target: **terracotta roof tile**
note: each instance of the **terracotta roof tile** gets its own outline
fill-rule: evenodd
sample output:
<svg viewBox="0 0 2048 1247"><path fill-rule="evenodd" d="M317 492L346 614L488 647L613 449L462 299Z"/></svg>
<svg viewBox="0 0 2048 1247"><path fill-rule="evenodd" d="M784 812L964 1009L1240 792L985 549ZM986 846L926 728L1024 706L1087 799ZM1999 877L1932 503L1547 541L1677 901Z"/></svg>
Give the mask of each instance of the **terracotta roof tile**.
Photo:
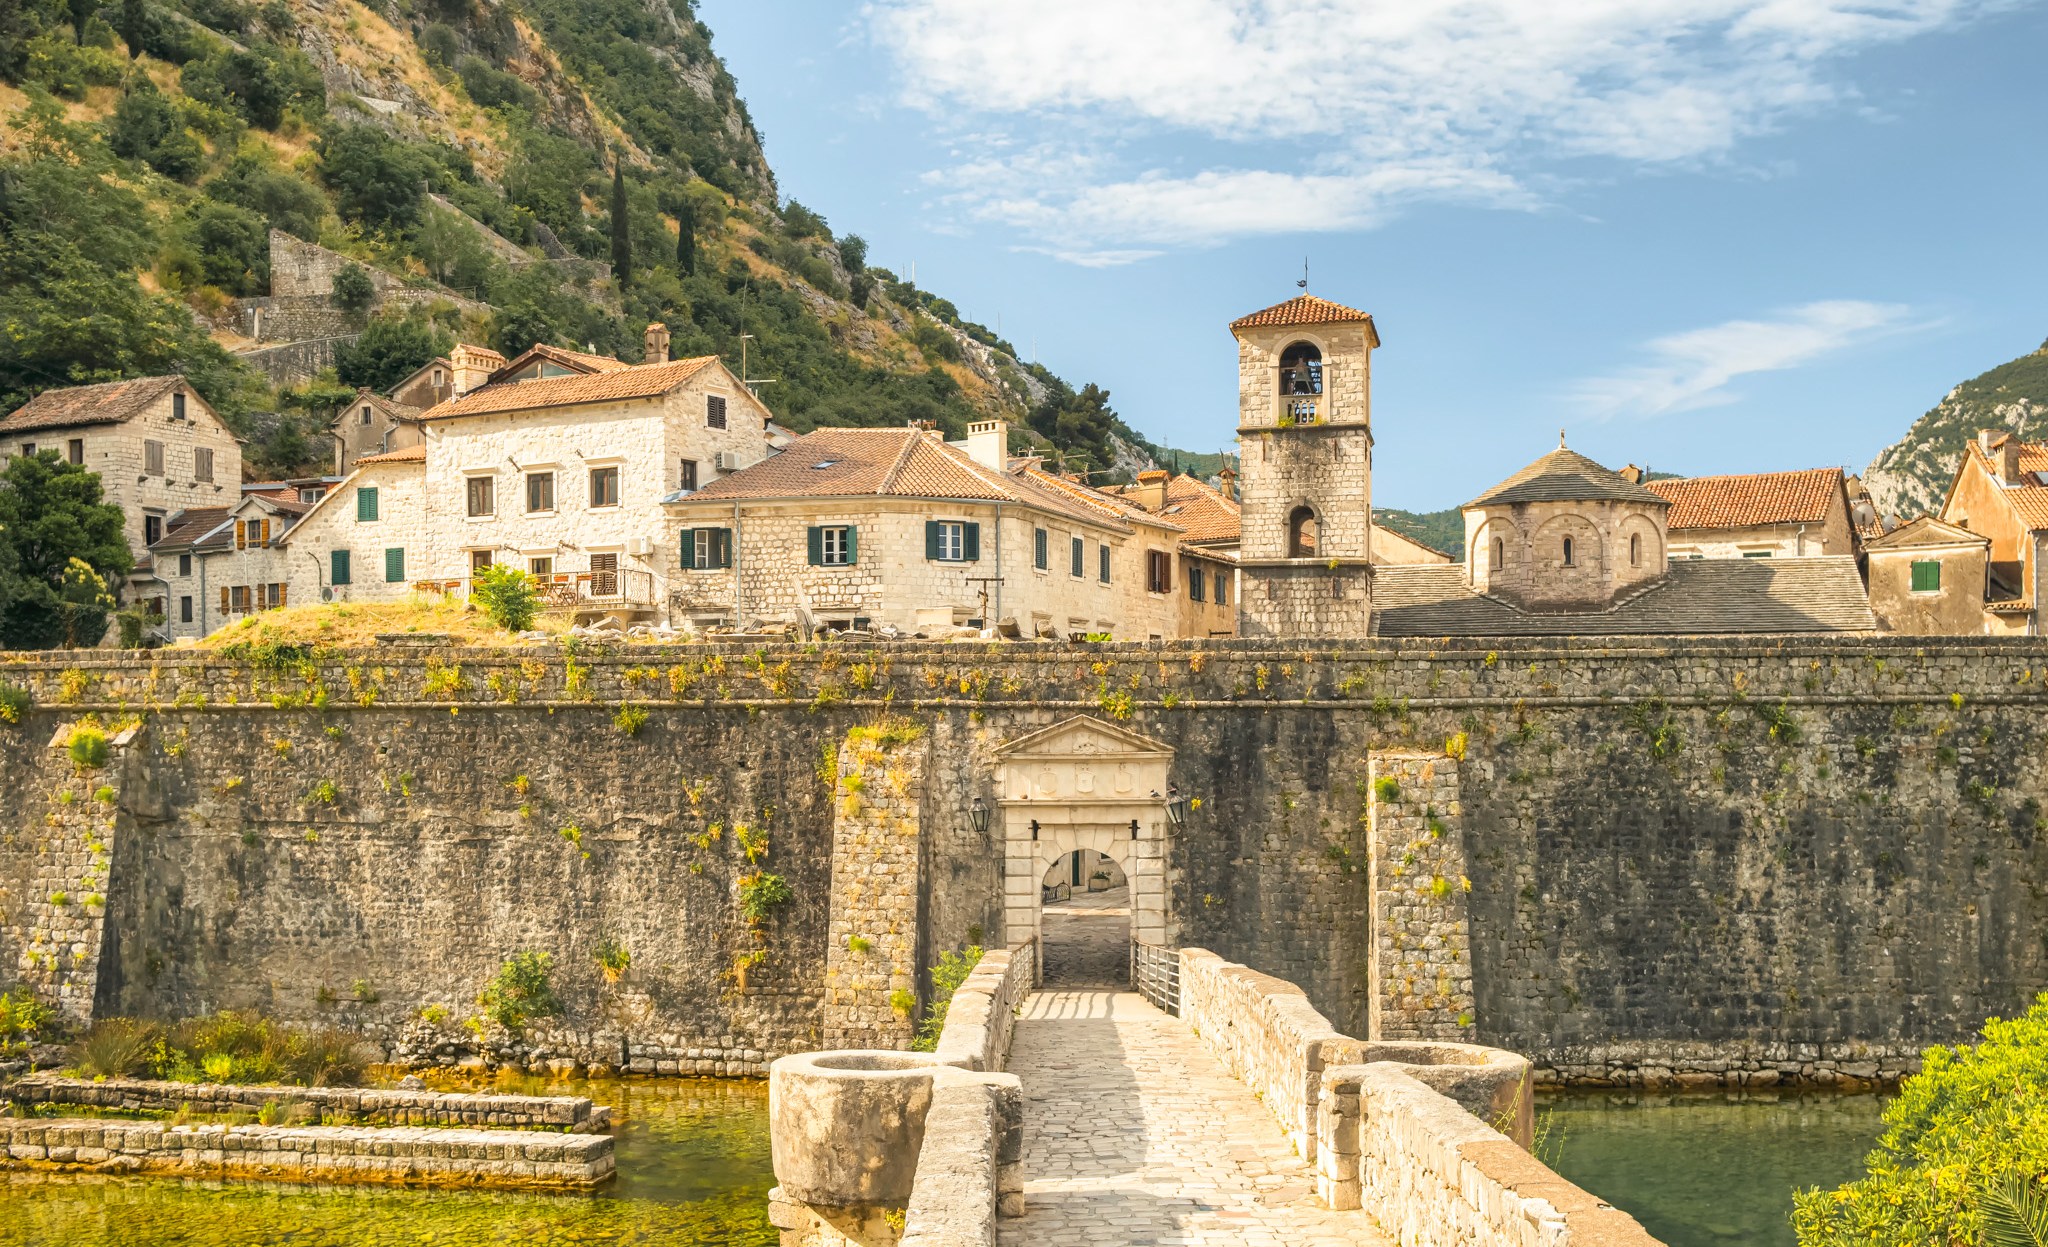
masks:
<svg viewBox="0 0 2048 1247"><path fill-rule="evenodd" d="M1773 524L1818 523L1825 519L1833 501L1842 495L1843 471L1837 467L1799 471L1714 476L1649 482L1646 487L1673 503L1668 520L1670 530L1742 528Z"/></svg>
<svg viewBox="0 0 2048 1247"><path fill-rule="evenodd" d="M1140 518L1148 524L1182 533L1182 526L1173 520L1115 494L1092 488L1045 471L1035 465L1014 469L1012 474L1074 502L1116 519Z"/></svg>
<svg viewBox="0 0 2048 1247"><path fill-rule="evenodd" d="M547 360L583 373L614 371L633 366L612 357L577 351L537 343L510 360L502 362L493 374L516 370L535 360Z"/></svg>
<svg viewBox="0 0 2048 1247"><path fill-rule="evenodd" d="M357 466L386 463L416 462L425 463L426 451L424 444L391 452L359 457L355 462Z"/></svg>
<svg viewBox="0 0 2048 1247"><path fill-rule="evenodd" d="M1367 313L1311 295L1303 294L1279 304L1239 318L1231 323L1230 328L1273 327L1324 323L1355 322L1372 323L1372 317Z"/></svg>
<svg viewBox="0 0 2048 1247"><path fill-rule="evenodd" d="M225 521L230 513L229 508L195 508L179 513L152 550L188 546Z"/></svg>
<svg viewBox="0 0 2048 1247"><path fill-rule="evenodd" d="M2022 442L2020 446L2019 466L2022 476L2032 478L2029 483L2000 489L2000 495L2011 503L2024 526L2030 530L2048 529L2048 443L2032 443ZM1996 479L1997 465L1973 439L1968 445L1968 451Z"/></svg>
<svg viewBox="0 0 2048 1247"><path fill-rule="evenodd" d="M0 434L77 426L125 422L185 381L175 374L45 390L0 421Z"/></svg>
<svg viewBox="0 0 2048 1247"><path fill-rule="evenodd" d="M684 383L716 361L716 356L705 356L652 365L624 366L610 371L523 381L492 383L432 407L422 414L421 419L432 420L624 400L662 395Z"/></svg>

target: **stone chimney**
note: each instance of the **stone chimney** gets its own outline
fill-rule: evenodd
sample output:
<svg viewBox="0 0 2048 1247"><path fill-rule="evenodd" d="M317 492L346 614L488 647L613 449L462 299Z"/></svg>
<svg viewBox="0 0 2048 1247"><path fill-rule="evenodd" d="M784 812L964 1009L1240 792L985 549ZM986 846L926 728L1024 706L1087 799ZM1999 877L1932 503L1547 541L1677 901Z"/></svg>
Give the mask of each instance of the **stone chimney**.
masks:
<svg viewBox="0 0 2048 1247"><path fill-rule="evenodd" d="M448 354L453 394L459 397L487 383L496 365L503 360L494 353L484 353L478 348L465 344L458 344Z"/></svg>
<svg viewBox="0 0 2048 1247"><path fill-rule="evenodd" d="M1632 463L1618 471L1617 475L1630 484L1641 484L1646 474L1646 469L1638 467Z"/></svg>
<svg viewBox="0 0 2048 1247"><path fill-rule="evenodd" d="M950 444L965 453L977 463L997 473L1006 473L1008 456L1008 425L1002 419L969 423L966 437L962 441Z"/></svg>
<svg viewBox="0 0 2048 1247"><path fill-rule="evenodd" d="M1150 511L1157 512L1163 510L1166 505L1168 485L1170 474L1163 470L1139 471L1134 487L1125 493L1125 497Z"/></svg>
<svg viewBox="0 0 2048 1247"><path fill-rule="evenodd" d="M2009 486L2024 484L2020 470L2020 457L2021 443L2018 435L2008 434L1997 448L1997 458L1999 478L2002 483Z"/></svg>
<svg viewBox="0 0 2048 1247"><path fill-rule="evenodd" d="M1219 470L1218 477L1218 491L1233 501L1237 500L1237 472L1233 469L1226 465Z"/></svg>
<svg viewBox="0 0 2048 1247"><path fill-rule="evenodd" d="M644 331L645 364L659 364L668 362L669 357L670 331L664 323L658 321L649 323Z"/></svg>

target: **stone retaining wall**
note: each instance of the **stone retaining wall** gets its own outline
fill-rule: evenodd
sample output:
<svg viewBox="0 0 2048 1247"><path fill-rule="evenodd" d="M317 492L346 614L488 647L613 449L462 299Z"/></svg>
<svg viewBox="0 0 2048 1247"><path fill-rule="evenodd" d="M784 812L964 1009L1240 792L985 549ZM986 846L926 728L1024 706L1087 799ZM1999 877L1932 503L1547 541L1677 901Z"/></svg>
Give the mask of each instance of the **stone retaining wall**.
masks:
<svg viewBox="0 0 2048 1247"><path fill-rule="evenodd" d="M159 1173L198 1177L499 1187L582 1188L599 1185L614 1174L613 1138L608 1135L572 1135L450 1129L187 1125L93 1119L0 1119L0 1145L9 1168Z"/></svg>
<svg viewBox="0 0 2048 1247"><path fill-rule="evenodd" d="M1010 950L986 950L973 970L954 992L934 1054L941 1063L981 1072L1005 1070L1018 1008L1035 986L1038 942L1034 939Z"/></svg>
<svg viewBox="0 0 2048 1247"><path fill-rule="evenodd" d="M136 1079L78 1079L34 1073L0 1090L0 1095L20 1103L77 1105L128 1112L172 1112L184 1108L207 1114L258 1111L273 1104L300 1105L324 1119L343 1119L349 1124L547 1129L579 1133L599 1132L610 1127L610 1109L584 1098L455 1093L415 1090L184 1083Z"/></svg>
<svg viewBox="0 0 2048 1247"><path fill-rule="evenodd" d="M919 1153L915 1184L907 1206L901 1247L996 1247L998 1214L1017 1216L1022 1212L1021 1182L1004 1185L1004 1173L1017 1174L1021 1161L1021 1089L1012 1077L1005 1088L965 1079L936 1082ZM1006 1123L1003 1102L1007 1100L1016 1118ZM1015 1207L1003 1208L1006 1190Z"/></svg>

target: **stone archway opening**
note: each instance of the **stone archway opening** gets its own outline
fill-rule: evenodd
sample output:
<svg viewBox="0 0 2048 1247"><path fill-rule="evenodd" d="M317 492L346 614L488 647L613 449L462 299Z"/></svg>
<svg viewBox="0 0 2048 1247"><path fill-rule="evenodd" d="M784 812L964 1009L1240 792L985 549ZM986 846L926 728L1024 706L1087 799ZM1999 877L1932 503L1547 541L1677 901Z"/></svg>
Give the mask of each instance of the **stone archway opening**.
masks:
<svg viewBox="0 0 2048 1247"><path fill-rule="evenodd" d="M1041 877L1041 950L1045 983L1066 987L1119 987L1127 985L1131 931L1130 887L1122 864L1112 856L1087 848L1079 848L1060 854Z"/></svg>

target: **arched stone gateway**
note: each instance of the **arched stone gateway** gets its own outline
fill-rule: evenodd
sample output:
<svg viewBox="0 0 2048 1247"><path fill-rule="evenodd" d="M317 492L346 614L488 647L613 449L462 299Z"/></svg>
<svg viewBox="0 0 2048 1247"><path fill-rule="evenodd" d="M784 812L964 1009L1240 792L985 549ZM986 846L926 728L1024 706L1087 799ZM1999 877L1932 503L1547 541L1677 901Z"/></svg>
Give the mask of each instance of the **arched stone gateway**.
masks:
<svg viewBox="0 0 2048 1247"><path fill-rule="evenodd" d="M1128 879L1132 937L1147 944L1168 942L1166 899L1166 805L1173 750L1164 744L1099 719L1077 716L1004 744L999 750L1006 942L1013 948L1043 933L1041 882L1049 869L1071 853L1084 848L1110 857Z"/></svg>

